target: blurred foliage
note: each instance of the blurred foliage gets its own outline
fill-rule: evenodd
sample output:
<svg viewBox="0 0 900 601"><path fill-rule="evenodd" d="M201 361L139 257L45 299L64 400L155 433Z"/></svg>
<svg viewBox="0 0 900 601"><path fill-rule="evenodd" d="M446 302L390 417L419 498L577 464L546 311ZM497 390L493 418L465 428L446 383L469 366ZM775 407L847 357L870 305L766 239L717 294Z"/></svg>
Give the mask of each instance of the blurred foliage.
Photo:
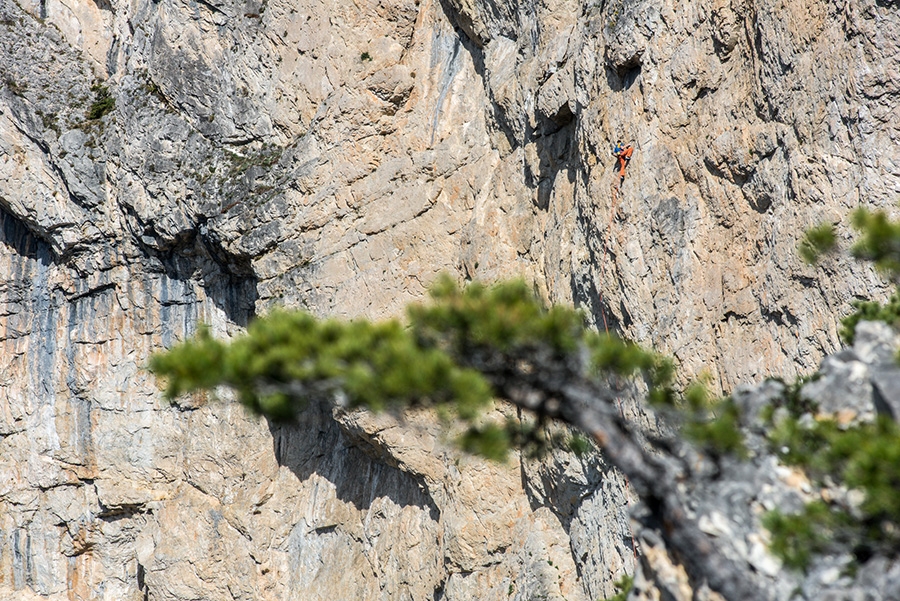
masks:
<svg viewBox="0 0 900 601"><path fill-rule="evenodd" d="M873 211L863 208L859 208L852 214L852 224L861 236L851 249L852 255L859 259L872 262L876 268L891 280L896 282L900 273L900 222L891 221L886 212L881 210Z"/></svg>
<svg viewBox="0 0 900 601"><path fill-rule="evenodd" d="M821 375L817 372L812 374L798 376L794 381L789 383L778 377L768 379L781 383L784 388L784 392L781 398L773 400L771 404L767 406L763 414L765 421L771 426L773 422L774 412L780 408L785 408L790 416L799 417L804 414L815 412L818 406L814 400L804 396L801 391L807 383L817 381Z"/></svg>
<svg viewBox="0 0 900 601"><path fill-rule="evenodd" d="M833 224L822 224L806 231L804 236L799 245L798 250L804 261L810 264L814 264L820 259L822 255L832 252L836 247L836 236Z"/></svg>
<svg viewBox="0 0 900 601"><path fill-rule="evenodd" d="M746 458L747 454L743 435L740 429L740 417L737 407L729 397L711 405L702 413L694 413L697 417L683 426L682 432L687 439L717 456L731 455L741 458Z"/></svg>
<svg viewBox="0 0 900 601"><path fill-rule="evenodd" d="M787 414L777 417L773 409L769 414L770 423L769 442L783 462L799 467L825 492L821 499L807 504L800 513L785 515L776 509L767 514L764 521L772 534L772 550L791 567L805 568L815 554L851 548L858 560L864 561L876 553L895 558L900 551L900 428L894 420L880 415L875 422L842 425L832 419L817 419L814 415L815 407L799 394L801 382L788 393ZM872 262L876 269L896 284L900 275L900 222L891 221L884 211L859 208L852 214L852 225L860 236L849 252L858 259ZM887 304L870 301L853 301L854 312L842 320L841 338L848 344L853 344L856 325L862 320L883 321L895 327L900 323L900 290L895 290ZM799 250L805 260L813 262L837 247L833 225L822 225L807 232Z"/></svg>
<svg viewBox="0 0 900 601"><path fill-rule="evenodd" d="M207 328L201 328L194 338L152 358L150 369L167 380L166 394L170 399L192 391L225 385L236 391L239 401L252 410L276 420L293 419L311 397L338 401L350 408L363 407L376 411L417 405L437 407L441 415L461 420L467 427L459 442L465 450L498 460L513 446L538 454L552 447L566 446L577 452L586 450L590 442L569 432L547 435L542 414L533 426L520 420L490 421L483 418L497 394L488 371L509 368L514 379L521 369L538 377L545 370L556 370L567 377L646 376L655 397L671 397L668 386L672 376L671 362L636 345L588 330L579 311L562 307L545 308L522 280L487 286L475 283L461 288L448 277L441 277L431 291L431 303L409 307L406 327L394 319L384 322L321 320L302 312L278 311L252 322L245 334L226 344L212 338Z"/></svg>
<svg viewBox="0 0 900 601"><path fill-rule="evenodd" d="M214 339L205 327L193 338L151 359L151 370L167 379L167 397L223 385L231 387L245 407L276 420L293 419L310 398L340 399L345 406L380 410L418 405L436 407L444 418L461 420L465 427L458 443L466 451L501 460L511 448L522 448L529 456L538 456L553 448L566 448L580 454L592 448L589 438L565 428L547 428L547 416L538 412L535 420L483 418L498 393L490 378L554 381L548 388L580 378L594 379L643 377L647 383L649 402L669 409L688 437L715 455L745 453L736 409L730 399L716 400L701 383L690 387L684 395L675 395L671 386L674 369L671 361L630 342L588 329L580 312L560 306L545 308L522 280L487 286L475 282L462 288L448 277L441 277L431 291L431 302L409 307L407 327L394 320L384 322L320 320L306 313L278 311L252 322L246 334L227 344Z"/></svg>
<svg viewBox="0 0 900 601"><path fill-rule="evenodd" d="M872 210L861 207L854 211L851 217L851 224L860 236L849 251L857 259L870 262L883 274L895 284L900 282L900 222L892 221L884 210ZM888 303L884 305L874 301L859 300L851 302L855 311L841 321L842 325L840 332L841 339L847 344L853 344L856 325L862 320L883 321L895 327L900 326L900 290L895 289ZM823 255L834 252L837 248L835 228L832 224L822 224L807 230L797 249L806 262L813 264L820 260Z"/></svg>
<svg viewBox="0 0 900 601"><path fill-rule="evenodd" d="M432 304L414 305L408 311L410 326L414 334L425 346L442 348L460 361L467 363L477 351L496 350L509 359L526 359L537 356L546 362L557 361L574 366L581 361L579 353L588 350L588 370L592 375L611 374L627 377L643 374L664 394L674 374L671 361L632 343L610 335L600 334L587 328L583 316L579 311L558 305L546 310L524 281L518 280L488 286L475 282L461 289L449 276L442 276L431 289Z"/></svg>
<svg viewBox="0 0 900 601"><path fill-rule="evenodd" d="M848 345L852 345L855 339L855 331L857 324L861 321L882 321L896 328L900 328L900 290L895 289L888 302L884 304L874 301L855 300L851 304L854 308L854 312L841 320L840 338Z"/></svg>
<svg viewBox="0 0 900 601"><path fill-rule="evenodd" d="M747 455L743 434L740 429L740 415L736 405L730 397L721 398L713 394L708 385L706 376L689 385L681 395L670 395L663 407L669 409L669 419L679 426L681 432L684 437L716 458L729 455L744 459Z"/></svg>
<svg viewBox="0 0 900 601"><path fill-rule="evenodd" d="M836 540L834 532L846 514L832 511L823 501L816 501L806 505L802 513L786 515L776 510L766 513L763 518L763 524L772 534L770 549L773 553L781 558L786 566L795 569L805 569L815 555L826 551L829 543Z"/></svg>
<svg viewBox="0 0 900 601"><path fill-rule="evenodd" d="M407 405L417 403L451 404L460 418L471 420L485 408L492 398L492 390L487 381L476 371L458 366L447 354L438 349L422 347L396 319L376 324L365 321L320 320L303 312L276 311L265 318L254 320L245 334L226 344L212 338L207 329L201 329L194 338L152 358L150 366L152 371L167 378L167 396L171 398L190 391L226 385L237 391L240 402L254 411L278 420L292 418L304 406L307 396L345 394L349 408L364 406L377 411L392 405Z"/></svg>
<svg viewBox="0 0 900 601"><path fill-rule="evenodd" d="M616 589L616 594L606 599L605 601L626 601L632 589L633 589L634 581L633 577L626 574L613 584Z"/></svg>
<svg viewBox="0 0 900 601"><path fill-rule="evenodd" d="M813 554L843 548L851 548L859 560L864 560L877 553L895 556L900 548L900 428L891 418L879 417L875 422L844 426L831 419L818 420L789 417L776 424L770 433L770 443L783 462L803 468L805 472L819 487L839 485L844 488L832 498L808 503L800 514L784 515L777 511L768 513L766 525L772 533L772 549L792 567L806 567Z"/></svg>
<svg viewBox="0 0 900 601"><path fill-rule="evenodd" d="M458 442L465 451L502 460L513 447L536 455L561 446L581 453L593 448L590 439L549 423L552 412L522 418L489 411L507 388L523 382L558 403L560 389L580 379L600 385L611 378L644 378L651 403L674 418L683 435L715 456L747 454L736 404L729 398L717 399L701 381L679 395L672 392L673 362L632 343L588 329L580 312L566 307L544 307L522 280L487 286L475 283L462 288L445 276L432 288L430 302L409 307L406 324L393 319L383 322L323 320L302 312L277 311L251 323L246 333L226 343L216 340L202 327L193 338L151 359L151 369L166 380L168 397L228 385L247 408L276 420L293 419L311 399L376 410L430 405L444 418L462 423ZM770 442L783 461L803 467L816 481L841 485L860 494L844 496L861 499L856 506L840 499L813 503L797 515L769 514L765 522L773 534L772 548L791 566L804 566L813 555L843 541L851 545L859 557L900 548L897 525L900 518L900 444L896 424L886 420L845 429L832 422L809 420L815 405L801 397L799 383L786 393L787 417L774 421Z"/></svg>
<svg viewBox="0 0 900 601"><path fill-rule="evenodd" d="M858 259L870 262L882 273L896 283L900 274L900 222L892 221L884 210L872 210L861 207L854 211L851 217L851 225L858 232L859 237L850 250L851 254ZM814 227L806 231L798 247L799 254L806 262L813 264L819 261L823 255L834 252L837 248L837 238L834 225L825 223Z"/></svg>

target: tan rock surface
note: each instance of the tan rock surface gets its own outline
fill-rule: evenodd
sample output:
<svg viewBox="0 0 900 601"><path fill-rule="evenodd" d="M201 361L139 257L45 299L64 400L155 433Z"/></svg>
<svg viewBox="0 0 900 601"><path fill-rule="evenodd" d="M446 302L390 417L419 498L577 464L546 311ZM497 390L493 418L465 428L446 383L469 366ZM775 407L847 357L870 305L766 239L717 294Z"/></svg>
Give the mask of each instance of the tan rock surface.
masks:
<svg viewBox="0 0 900 601"><path fill-rule="evenodd" d="M818 271L801 264L794 251L800 230L822 220L838 220L859 203L888 207L900 191L898 112L900 18L892 2L721 0L712 3L543 0L535 4L470 0L338 3L327 0L24 2L0 2L0 270L0 532L0 599L355 599L604 598L622 571L633 567L625 485L597 456L583 461L561 454L538 466L516 461L503 468L456 456L425 420L311 412L297 427L269 427L231 405L197 397L168 407L144 367L151 352L186 336L203 320L222 336L239 330L253 312L284 304L324 315L392 316L421 294L440 270L486 280L522 274L550 301L581 305L592 320L675 355L686 375L708 371L723 390L763 376L808 371L837 344L836 321L850 298L884 294L873 273L835 261ZM611 146L619 136L638 145L621 193L614 197ZM116 107L100 120L87 121L96 76L109 85Z"/></svg>

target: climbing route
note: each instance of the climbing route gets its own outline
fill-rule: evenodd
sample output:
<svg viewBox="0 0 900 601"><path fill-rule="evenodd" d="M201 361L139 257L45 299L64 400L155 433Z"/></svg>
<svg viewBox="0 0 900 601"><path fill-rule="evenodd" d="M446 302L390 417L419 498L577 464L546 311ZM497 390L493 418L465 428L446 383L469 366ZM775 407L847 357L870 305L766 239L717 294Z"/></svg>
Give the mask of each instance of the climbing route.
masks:
<svg viewBox="0 0 900 601"><path fill-rule="evenodd" d="M602 247L604 254L608 251L614 223L614 216L617 208L620 182L619 187L614 183L610 186L611 194L611 199L608 223L604 233ZM606 281L606 261L605 259L600 261L600 286L598 292L601 314L603 318L604 331L609 336L609 331L603 294L603 286ZM629 524L629 532L631 537L632 547L635 564L637 563L637 546L630 523ZM626 501L629 497L630 483L627 477L623 474L626 496ZM617 396L616 399L620 416L624 419L624 413L621 398Z"/></svg>
<svg viewBox="0 0 900 601"><path fill-rule="evenodd" d="M613 226L613 217L615 213L618 200L618 188L614 183L611 187L611 202L609 212L609 221L607 227L604 232L602 248L605 253L609 250L609 241ZM606 280L606 260L600 262L600 272L601 288L599 292L599 298L601 307L601 311L605 333L609 335L609 330L604 303L602 285Z"/></svg>

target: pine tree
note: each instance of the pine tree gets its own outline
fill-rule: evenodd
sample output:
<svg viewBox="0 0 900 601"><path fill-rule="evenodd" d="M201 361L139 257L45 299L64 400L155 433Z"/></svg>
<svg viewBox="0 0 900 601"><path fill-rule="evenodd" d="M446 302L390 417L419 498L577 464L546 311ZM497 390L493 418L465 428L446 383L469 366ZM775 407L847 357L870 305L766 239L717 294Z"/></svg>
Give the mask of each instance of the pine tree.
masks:
<svg viewBox="0 0 900 601"><path fill-rule="evenodd" d="M579 311L557 306L545 309L522 280L486 286L474 282L462 289L446 276L431 289L431 303L409 307L405 324L393 319L385 322L319 320L305 313L278 311L252 322L245 334L228 343L217 341L204 328L191 340L153 358L150 369L167 380L166 394L171 398L191 391L212 389L222 385L232 388L246 408L275 420L290 420L311 401L380 410L426 405L467 424L460 442L465 450L500 459L514 445L540 451L547 443L540 427L524 431L520 423L494 423L480 419L492 401L507 402L534 415L538 426L552 419L575 429L598 445L607 459L627 476L632 487L667 527L666 544L685 558L686 567L728 598L751 598L755 589L740 568L717 550L691 517L678 492L678 481L669 463L648 449L641 433L619 413L610 378L639 378L646 383L648 402L662 408L684 405L681 418L686 434L719 453L740 453L742 446L733 411L718 404L698 386L681 398L672 393L673 369L671 361L635 344L588 329ZM567 442L575 451L584 447L584 440L577 435Z"/></svg>
<svg viewBox="0 0 900 601"><path fill-rule="evenodd" d="M321 320L302 312L277 311L252 323L245 334L228 343L216 340L202 327L192 339L152 358L151 369L167 381L167 397L228 385L246 407L273 420L292 420L311 401L379 411L426 405L467 425L459 441L464 450L501 460L514 445L538 452L557 442L543 438L541 424L557 420L581 433L565 441L575 450L584 450L586 436L622 471L658 523L668 548L681 558L689 574L730 600L754 598L756 590L742 567L726 557L691 518L672 468L660 455L649 451L644 436L617 410L611 379L636 378L646 383L647 401L675 422L680 436L658 441L676 458L686 440L713 456L743 457L746 451L739 427L741 417L730 399L714 399L703 386L691 385L681 395L673 392L673 362L635 344L589 330L579 312L565 307L544 308L522 280L487 286L475 283L461 288L446 276L432 288L430 303L409 307L405 321ZM873 554L895 556L900 548L900 429L887 419L847 428L827 419L808 420L815 407L798 397L799 382L777 403L788 411L789 418L770 422L769 447L784 462L802 467L815 481L836 483L861 492L863 501L852 509L837 503L815 502L796 515L771 512L764 521L773 534L772 549L791 567L802 568L817 554L852 548L862 560ZM860 209L852 219L862 238L849 252L872 263L896 284L900 279L900 224L889 221L885 214ZM844 339L851 343L853 328L860 319L877 319L900 324L900 290L888 304L861 301L844 323ZM812 228L800 245L801 255L811 263L837 250L833 225ZM507 402L534 415L537 427L524 430L521 423L486 421L483 416L493 402Z"/></svg>

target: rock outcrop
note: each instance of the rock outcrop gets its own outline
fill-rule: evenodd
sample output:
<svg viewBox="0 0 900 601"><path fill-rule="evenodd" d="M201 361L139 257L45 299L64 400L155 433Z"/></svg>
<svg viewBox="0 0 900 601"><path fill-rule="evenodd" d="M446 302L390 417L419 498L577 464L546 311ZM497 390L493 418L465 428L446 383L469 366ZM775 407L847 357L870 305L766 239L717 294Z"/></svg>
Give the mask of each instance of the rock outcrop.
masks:
<svg viewBox="0 0 900 601"><path fill-rule="evenodd" d="M548 301L580 305L593 322L674 355L687 376L707 371L724 391L767 375L808 372L837 345L836 322L851 298L885 294L873 272L835 260L819 271L801 264L793 248L802 229L823 220L839 221L855 205L889 206L899 193L900 7L888 0L854 2L735 0L717 2L404 0L395 3L262 0L0 0L0 267L0 594L2 599L341 599L602 599L635 563L626 483L598 457L491 465L451 453L426 417L390 418L311 411L296 427L267 425L229 404L196 397L168 407L144 367L150 354L192 333L201 320L225 337L273 306L303 307L317 314L378 317L397 314L443 270L479 280L524 275ZM610 148L620 136L638 146L622 189L615 194Z"/></svg>
<svg viewBox="0 0 900 601"><path fill-rule="evenodd" d="M784 382L772 379L753 387L740 387L732 396L742 416L748 459L722 458L714 462L705 457L696 457L689 475L682 475L684 500L700 530L711 537L718 552L739 565L759 599L892 599L900 595L900 561L875 552L861 561L859 549L844 548L841 552L816 556L804 570L788 569L767 551L771 535L762 525L762 516L773 509L795 514L807 503L851 495L841 484L811 481L803 469L783 463L769 436L774 421L789 417L785 401L792 394ZM809 412L799 418L811 424L828 416L846 425L874 421L876 414L896 420L897 415L884 401L886 392L900 385L900 368L896 360L900 339L893 328L882 322L860 322L853 347L827 357L814 378L795 391L798 398L816 408L817 416ZM641 553L633 592L628 599L636 600L665 598L672 599L721 598L702 583L689 578L678 555L665 547L663 528L659 524L645 523L637 532Z"/></svg>

